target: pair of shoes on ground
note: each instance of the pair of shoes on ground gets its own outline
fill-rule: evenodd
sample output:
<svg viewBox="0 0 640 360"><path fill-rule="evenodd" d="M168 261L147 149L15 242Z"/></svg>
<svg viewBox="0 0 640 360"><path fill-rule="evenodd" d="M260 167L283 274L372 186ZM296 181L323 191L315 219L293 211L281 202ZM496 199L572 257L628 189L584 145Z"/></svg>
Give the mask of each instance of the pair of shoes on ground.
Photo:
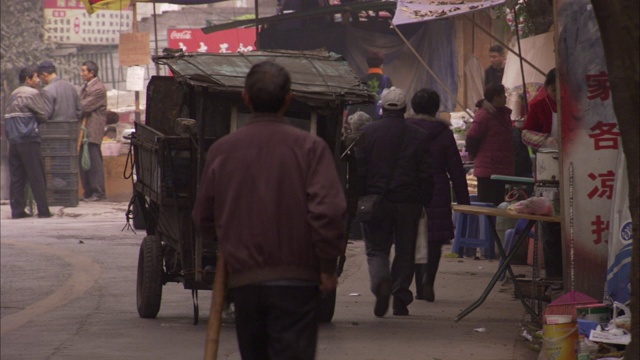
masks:
<svg viewBox="0 0 640 360"><path fill-rule="evenodd" d="M28 218L33 216L33 214L25 212L20 212L22 213L12 214L12 219L17 219Z"/></svg>
<svg viewBox="0 0 640 360"><path fill-rule="evenodd" d="M106 197L107 196L94 194L89 197L86 197L82 199L82 201L91 202L101 201L106 199Z"/></svg>
<svg viewBox="0 0 640 360"><path fill-rule="evenodd" d="M12 214L12 219L16 219L27 218L33 217L33 214L25 212L24 212L13 215ZM40 213L40 212L36 214L38 218L49 218L53 216L50 212L46 212Z"/></svg>

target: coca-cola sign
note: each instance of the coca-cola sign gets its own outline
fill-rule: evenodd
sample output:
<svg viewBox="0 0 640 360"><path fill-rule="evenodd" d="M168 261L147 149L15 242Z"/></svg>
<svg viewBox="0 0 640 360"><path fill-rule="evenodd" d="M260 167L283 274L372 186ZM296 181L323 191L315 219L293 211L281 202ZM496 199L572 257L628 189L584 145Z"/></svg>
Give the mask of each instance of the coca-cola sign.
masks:
<svg viewBox="0 0 640 360"><path fill-rule="evenodd" d="M175 40L191 40L192 38L192 30L170 30L170 39Z"/></svg>
<svg viewBox="0 0 640 360"><path fill-rule="evenodd" d="M249 28L232 29L219 31L209 34L204 34L201 29L195 28L175 28L173 29L168 29L168 47L176 49L181 49L186 53L194 52L207 53L225 53L246 52L255 50L255 29Z"/></svg>

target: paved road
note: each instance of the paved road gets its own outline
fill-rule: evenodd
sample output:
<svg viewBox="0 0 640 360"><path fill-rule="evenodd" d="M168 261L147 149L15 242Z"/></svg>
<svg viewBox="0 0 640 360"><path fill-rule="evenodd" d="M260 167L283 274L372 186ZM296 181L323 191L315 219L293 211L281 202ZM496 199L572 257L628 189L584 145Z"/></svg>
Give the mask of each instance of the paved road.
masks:
<svg viewBox="0 0 640 360"><path fill-rule="evenodd" d="M191 292L174 283L164 286L160 316L153 320L139 318L136 311L135 290L138 248L144 234L123 230L126 204L117 203L82 204L76 208L53 208L58 213L54 218L11 220L7 204L1 206L1 314L0 358L11 360L91 360L202 359L211 292L200 292L200 324L194 326ZM362 241L351 241L348 247L348 260L340 284L334 321L321 327L317 359L424 359L532 360L538 357L521 335L521 322L527 319L519 302L513 299L511 288L497 286L482 307L456 324L452 319L478 296L497 267L497 262L450 259L443 259L437 284L435 304L417 301L410 305L410 317L375 318L372 313L374 298L369 292L364 247ZM239 359L233 323L227 321L222 329L219 359Z"/></svg>

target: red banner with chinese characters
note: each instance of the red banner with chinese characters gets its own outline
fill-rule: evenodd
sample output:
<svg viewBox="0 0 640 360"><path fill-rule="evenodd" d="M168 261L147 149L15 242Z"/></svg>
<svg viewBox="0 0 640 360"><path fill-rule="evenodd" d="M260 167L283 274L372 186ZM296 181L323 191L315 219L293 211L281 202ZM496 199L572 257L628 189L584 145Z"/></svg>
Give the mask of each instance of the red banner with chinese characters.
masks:
<svg viewBox="0 0 640 360"><path fill-rule="evenodd" d="M565 280L571 281L571 263L575 277L575 290L585 293L596 299L602 299L607 270L608 242L610 227L610 217L616 172L616 162L621 146L620 134L613 108L605 58L600 33L595 16L588 0L560 0L556 2L558 16L558 60L557 69L560 81L561 97L560 110L562 143L561 141L563 217ZM574 244L572 255L571 246L572 238Z"/></svg>
<svg viewBox="0 0 640 360"><path fill-rule="evenodd" d="M227 53L244 52L256 50L255 44L256 34L254 28L243 28L224 30L205 35L200 28L173 28L168 30L167 38L169 48L181 48L186 52L219 53Z"/></svg>

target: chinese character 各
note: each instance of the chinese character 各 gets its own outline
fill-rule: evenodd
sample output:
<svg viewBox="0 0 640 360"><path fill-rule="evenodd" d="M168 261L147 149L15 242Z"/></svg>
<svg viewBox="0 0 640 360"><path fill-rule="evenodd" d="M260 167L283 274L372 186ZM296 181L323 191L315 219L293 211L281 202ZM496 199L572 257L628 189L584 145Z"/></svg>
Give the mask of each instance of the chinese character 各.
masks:
<svg viewBox="0 0 640 360"><path fill-rule="evenodd" d="M621 134L617 129L617 124L612 122L606 123L602 121L598 121L594 126L589 129L593 132L588 136L594 140L594 149L597 150L608 149L612 149L616 150L619 149L618 140Z"/></svg>

